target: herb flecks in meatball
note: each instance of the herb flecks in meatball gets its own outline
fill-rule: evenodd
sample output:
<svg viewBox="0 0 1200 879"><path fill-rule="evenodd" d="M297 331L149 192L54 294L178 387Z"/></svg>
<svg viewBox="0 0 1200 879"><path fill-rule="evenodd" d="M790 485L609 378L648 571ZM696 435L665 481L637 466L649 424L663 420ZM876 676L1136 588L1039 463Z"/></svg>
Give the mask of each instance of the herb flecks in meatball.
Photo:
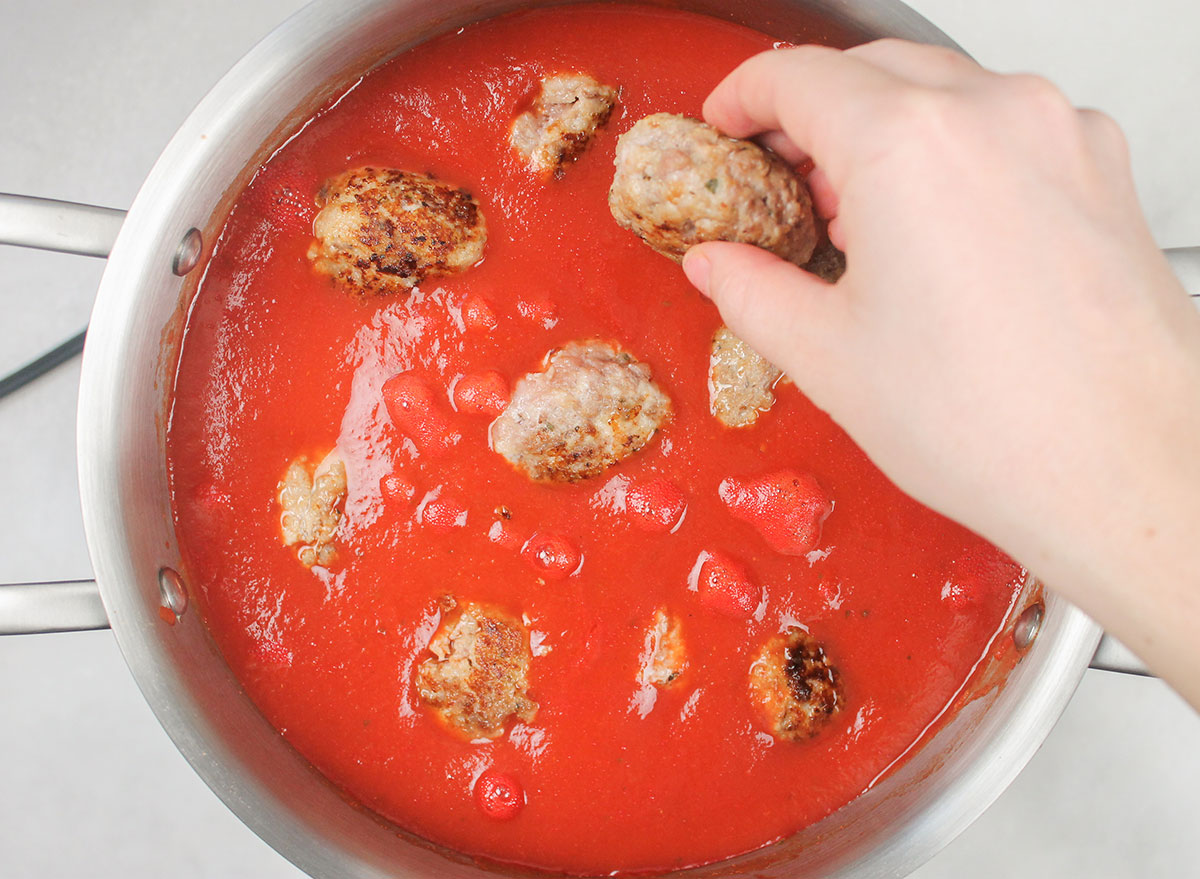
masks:
<svg viewBox="0 0 1200 879"><path fill-rule="evenodd" d="M534 171L545 175L560 174L564 165L573 161L586 150L595 133L609 118L617 97L617 90L601 83L585 73L559 73L545 78L530 110L515 118L510 131L510 143L516 152L523 157Z"/></svg>
<svg viewBox="0 0 1200 879"><path fill-rule="evenodd" d="M507 723L514 718L531 723L539 705L527 695L531 652L529 634L521 623L496 609L469 602L456 610L452 598L447 603L450 610L429 644L433 656L420 664L416 676L418 694L441 718L448 727L470 740L493 739L503 734Z"/></svg>
<svg viewBox="0 0 1200 879"><path fill-rule="evenodd" d="M783 159L751 142L730 138L697 119L671 114L654 114L639 121L618 140L615 159L616 170L608 201L613 215L620 225L636 233L654 250L679 261L690 246L706 241L723 240L754 244L800 266L810 260L817 238L809 194L803 181Z"/></svg>
<svg viewBox="0 0 1200 879"><path fill-rule="evenodd" d="M535 481L572 482L596 475L642 449L671 414L670 400L651 380L651 368L611 343L595 340L571 342L547 357L544 370L526 375L516 383L509 404L491 426L492 448Z"/></svg>
<svg viewBox="0 0 1200 879"><path fill-rule="evenodd" d="M769 639L753 661L750 671L750 696L769 732L778 739L795 742L810 739L819 733L840 709L844 700L838 672L830 663L823 648L810 634L799 628L792 628Z"/></svg>
<svg viewBox="0 0 1200 879"><path fill-rule="evenodd" d="M774 387L781 377L782 372L726 327L722 327L714 334L710 356L708 389L711 413L725 426L739 428L753 425L761 414L769 410L775 402Z"/></svg>
<svg viewBox="0 0 1200 879"><path fill-rule="evenodd" d="M343 461L335 453L331 453L315 468L304 455L291 462L278 486L277 498L281 507L280 524L284 545L298 546L298 558L307 568L315 565L328 566L336 557L336 547L333 541L341 518L347 490L346 470Z"/></svg>
<svg viewBox="0 0 1200 879"><path fill-rule="evenodd" d="M315 269L352 291L364 295L392 294L409 291L428 277L462 272L482 259L487 236L486 223L477 201L466 191L424 175L406 171L365 167L346 172L326 182L317 200L321 208L313 224L315 238L307 254Z"/></svg>

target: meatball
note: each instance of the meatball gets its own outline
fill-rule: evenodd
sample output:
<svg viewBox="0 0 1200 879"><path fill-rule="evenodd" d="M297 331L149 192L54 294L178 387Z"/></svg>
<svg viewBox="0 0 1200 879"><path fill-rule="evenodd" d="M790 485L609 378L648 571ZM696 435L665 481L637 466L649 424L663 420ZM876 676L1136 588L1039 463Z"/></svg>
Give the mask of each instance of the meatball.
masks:
<svg viewBox="0 0 1200 879"><path fill-rule="evenodd" d="M670 114L654 114L639 121L617 141L615 161L616 170L608 199L613 216L620 225L636 233L653 249L680 262L688 247L704 241L723 240L755 244L801 266L810 259L817 240L810 197L805 184L781 158L751 142L730 138L696 119Z"/></svg>
<svg viewBox="0 0 1200 879"><path fill-rule="evenodd" d="M847 264L845 254L835 246L826 238L817 245L809 261L802 268L830 283L836 283L845 272Z"/></svg>
<svg viewBox="0 0 1200 879"><path fill-rule="evenodd" d="M466 191L418 173L367 167L348 171L326 182L317 199L321 208L313 223L315 238L307 254L315 269L356 293L367 295L406 292L430 276L459 273L481 260L487 236L486 223L477 201Z"/></svg>
<svg viewBox="0 0 1200 879"><path fill-rule="evenodd" d="M571 342L547 356L543 371L528 374L516 382L509 404L491 426L491 448L536 481L571 482L594 476L643 448L672 412L669 398L652 382L650 366L636 360L631 354L607 342L592 340Z"/></svg>
<svg viewBox="0 0 1200 879"><path fill-rule="evenodd" d="M843 699L838 673L830 663L822 647L811 635L799 628L792 628L769 639L757 655L750 668L750 695L768 729L775 738L787 741L801 741L812 738L824 728L841 707Z"/></svg>
<svg viewBox="0 0 1200 879"><path fill-rule="evenodd" d="M541 89L531 109L515 118L510 133L510 144L527 162L534 171L547 175L561 172L562 166L574 160L585 151L596 131L608 120L617 97L617 90L601 83L589 75L560 73L543 79Z"/></svg>
<svg viewBox="0 0 1200 879"><path fill-rule="evenodd" d="M307 567L329 565L336 556L336 548L333 542L341 517L347 490L346 470L343 461L334 453L330 453L315 469L304 455L291 462L278 486L278 501L282 509L280 523L284 545L299 546L298 559Z"/></svg>
<svg viewBox="0 0 1200 879"><path fill-rule="evenodd" d="M686 652L680 622L667 614L664 610L658 609L646 634L637 680L638 684L665 687L674 683L682 673L686 664Z"/></svg>
<svg viewBox="0 0 1200 879"><path fill-rule="evenodd" d="M539 707L527 694L531 650L528 632L520 622L495 609L468 602L455 612L456 602L449 598L444 601L448 612L428 646L433 656L420 664L416 673L417 690L421 699L432 708L450 728L470 740L493 739L503 734L507 722L513 717L530 723Z"/></svg>
<svg viewBox="0 0 1200 879"><path fill-rule="evenodd" d="M726 327L721 327L714 335L711 349L708 388L711 413L724 425L737 428L752 426L761 414L771 408L775 401L773 389L783 372L768 361Z"/></svg>

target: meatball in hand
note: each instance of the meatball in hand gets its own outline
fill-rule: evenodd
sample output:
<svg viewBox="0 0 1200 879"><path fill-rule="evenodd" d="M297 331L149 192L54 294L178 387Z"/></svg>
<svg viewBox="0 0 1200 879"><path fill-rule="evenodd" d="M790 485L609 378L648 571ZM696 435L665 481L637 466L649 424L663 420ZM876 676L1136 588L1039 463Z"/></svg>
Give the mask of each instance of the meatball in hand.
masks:
<svg viewBox="0 0 1200 879"><path fill-rule="evenodd" d="M661 113L643 118L618 139L615 160L616 171L609 195L609 207L618 223L636 233L653 249L679 262L690 246L707 241L735 241L759 246L800 266L811 258L817 239L810 197L804 182L783 159L749 141L726 137L713 127L690 117Z"/></svg>

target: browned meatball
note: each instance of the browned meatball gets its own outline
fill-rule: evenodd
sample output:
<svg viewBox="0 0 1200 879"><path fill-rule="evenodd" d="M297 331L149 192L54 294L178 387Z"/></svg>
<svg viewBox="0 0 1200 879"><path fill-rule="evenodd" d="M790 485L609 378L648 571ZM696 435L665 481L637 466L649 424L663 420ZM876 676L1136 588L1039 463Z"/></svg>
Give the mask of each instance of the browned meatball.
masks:
<svg viewBox="0 0 1200 879"><path fill-rule="evenodd" d="M487 236L485 219L477 202L468 192L424 175L405 171L367 167L348 171L326 182L317 199L321 208L314 221L314 240L307 253L315 268L358 294L384 294L408 291L428 277L462 272L482 259Z"/></svg>
<svg viewBox="0 0 1200 879"><path fill-rule="evenodd" d="M805 184L781 158L751 142L730 138L697 119L671 114L655 114L642 119L618 139L615 160L616 171L609 195L610 210L619 224L639 235L652 249L679 261L690 246L704 241L723 240L755 244L801 266L808 261L817 243L810 198Z"/></svg>
<svg viewBox="0 0 1200 879"><path fill-rule="evenodd" d="M617 90L585 74L560 73L543 79L541 89L530 110L515 118L510 133L510 143L535 171L547 175L561 171L562 166L576 159L588 146L597 129L608 120L616 100Z"/></svg>
<svg viewBox="0 0 1200 879"><path fill-rule="evenodd" d="M730 427L747 427L755 423L761 414L771 408L775 401L773 389L783 372L768 361L726 327L722 327L714 334L710 356L709 388L710 411L723 424Z"/></svg>
<svg viewBox="0 0 1200 879"><path fill-rule="evenodd" d="M826 238L817 245L808 263L803 266L806 270L831 283L836 283L845 272L847 264L845 254L835 246Z"/></svg>
<svg viewBox="0 0 1200 879"><path fill-rule="evenodd" d="M542 371L529 374L517 381L508 405L491 427L492 448L536 481L571 482L594 476L643 448L669 416L671 410L669 398L651 381L651 368L607 341L592 340L572 342L549 355Z"/></svg>
<svg viewBox="0 0 1200 879"><path fill-rule="evenodd" d="M822 647L811 635L799 628L792 628L769 639L757 655L750 669L750 695L769 731L777 738L788 741L802 741L813 737L826 725L841 707L843 699L838 673L830 663Z"/></svg>
<svg viewBox="0 0 1200 879"><path fill-rule="evenodd" d="M527 696L531 650L528 632L521 623L496 609L469 602L456 611L454 599L444 600L449 611L428 647L434 655L420 664L416 674L418 694L448 726L470 740L495 738L504 732L506 725L513 717L529 723L534 717L539 705Z"/></svg>
<svg viewBox="0 0 1200 879"><path fill-rule="evenodd" d="M278 485L277 498L281 508L280 524L284 545L298 546L298 559L307 567L329 565L337 557L334 539L341 517L347 490L346 471L343 461L335 453L331 453L315 468L306 456L301 456L290 464Z"/></svg>

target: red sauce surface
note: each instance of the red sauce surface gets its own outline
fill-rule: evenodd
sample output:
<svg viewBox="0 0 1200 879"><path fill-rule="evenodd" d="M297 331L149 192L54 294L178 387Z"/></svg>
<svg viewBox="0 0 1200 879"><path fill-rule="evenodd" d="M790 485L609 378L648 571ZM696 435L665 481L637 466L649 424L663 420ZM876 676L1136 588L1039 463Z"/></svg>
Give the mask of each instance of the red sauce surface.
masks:
<svg viewBox="0 0 1200 879"><path fill-rule="evenodd" d="M468 27L407 52L371 73L272 157L234 207L189 315L174 396L169 452L177 525L191 584L215 641L252 699L286 738L334 782L386 817L431 840L471 854L578 873L669 868L708 862L762 846L825 816L867 789L916 741L967 681L1013 602L1020 573L984 542L901 494L831 420L791 385L780 386L777 405L749 430L726 430L709 414L706 384L710 338L720 322L717 311L688 285L679 269L612 222L605 200L616 136L651 111L698 115L703 97L740 60L771 45L771 38L727 23L666 10L587 6L520 14ZM558 345L586 337L615 340L648 364L673 403L674 417L643 451L597 478L573 484L535 485L487 447L489 415L455 412L450 401L457 376L498 371L511 385ZM359 299L313 273L306 258L315 192L329 176L365 164L428 172L473 191L485 211L490 234L484 262L462 275L433 281L412 297ZM438 598L448 594L526 616L539 646L530 668L530 695L541 704L535 720L492 742L471 744L448 733L416 696L412 675L439 620ZM806 743L779 742L766 733L747 696L749 662L766 638L795 622L807 626L841 674L846 704L824 731ZM507 127L546 73L580 69L622 89L618 107L587 153L557 181L534 178L507 146ZM346 462L349 488L335 565L309 570L280 539L277 482L297 454L319 457L336 445ZM719 496L720 483L787 468L813 475L834 503L814 554L783 556L750 524L731 515ZM390 421L380 393L384 381L403 371L425 378L441 397L446 420L463 439L437 456L424 455ZM646 629L660 606L681 618L690 662L682 678L648 707L635 679ZM683 492L687 513L673 532L606 506L602 489L614 477L664 479ZM766 597L749 618L688 588L701 552L732 558ZM567 537L583 556L577 573L547 577L519 547L535 531ZM434 491L453 515L421 516L417 509ZM488 539L503 506L509 541Z"/></svg>

